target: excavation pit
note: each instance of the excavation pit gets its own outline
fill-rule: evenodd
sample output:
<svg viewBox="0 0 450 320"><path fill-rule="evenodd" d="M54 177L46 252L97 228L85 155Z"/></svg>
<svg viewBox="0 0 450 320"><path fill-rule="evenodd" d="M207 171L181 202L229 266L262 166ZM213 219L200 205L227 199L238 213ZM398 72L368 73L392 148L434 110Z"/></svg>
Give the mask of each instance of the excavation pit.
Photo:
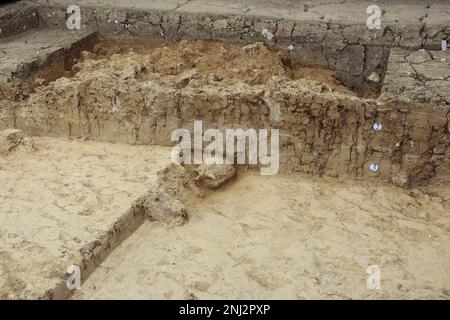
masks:
<svg viewBox="0 0 450 320"><path fill-rule="evenodd" d="M17 86L3 89L0 105L0 129L19 128L35 140L37 150L29 154L16 151L1 157L2 193L2 232L0 297L5 298L66 298L74 294L66 286L68 265L80 265L85 283L73 298L290 298L449 298L449 236L448 226L449 192L449 101L440 98L448 80L447 74L431 83L408 72L414 65L422 76L427 70L447 66L446 53L434 53L422 59L423 51L391 51L379 75L380 81L376 89L356 92L343 85L336 71L306 65L296 53L259 42L247 44L197 40L186 40L146 45L99 42L66 63L57 60ZM277 176L259 177L257 167L238 168L237 178L215 191L197 189L186 172L170 164L171 136L174 129L185 128L192 132L194 120L202 120L204 128L280 129L280 170ZM367 267L377 264L383 271L382 291L372 291L366 287ZM439 84L433 96L419 95L409 99L412 78L425 87ZM185 222L186 211L190 221L181 225L163 217L168 212ZM374 162L380 167L375 173L369 169ZM382 123L382 131L374 130L374 123Z"/></svg>

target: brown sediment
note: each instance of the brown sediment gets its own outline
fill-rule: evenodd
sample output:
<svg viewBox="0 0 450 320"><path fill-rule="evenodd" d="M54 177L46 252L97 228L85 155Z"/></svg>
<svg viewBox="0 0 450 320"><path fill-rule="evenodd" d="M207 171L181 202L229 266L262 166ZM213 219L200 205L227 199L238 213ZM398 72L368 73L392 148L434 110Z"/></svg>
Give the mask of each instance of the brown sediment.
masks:
<svg viewBox="0 0 450 320"><path fill-rule="evenodd" d="M300 172L339 177L378 178L406 186L426 183L433 179L448 181L448 140L448 106L445 101L408 100L395 94L392 77L395 72L395 51L392 55L382 98L375 100L358 96L340 83L332 71L301 66L285 51L270 49L262 43L244 45L198 40L173 42L151 48L139 45L136 50L125 44L118 48L119 53L111 53L112 45L97 44L92 52L83 52L67 76L39 86L18 101L3 104L0 126L20 128L33 135L67 136L84 137L100 141L168 145L174 144L170 139L172 131L178 128L192 129L193 120L202 120L205 127L224 129L228 127L255 128L278 128L281 134L281 168L283 172ZM377 162L383 170L373 174L368 168L372 162ZM377 134L372 127L376 121L383 123L383 131ZM436 68L440 60L436 58L428 68ZM408 84L408 78L397 82Z"/></svg>

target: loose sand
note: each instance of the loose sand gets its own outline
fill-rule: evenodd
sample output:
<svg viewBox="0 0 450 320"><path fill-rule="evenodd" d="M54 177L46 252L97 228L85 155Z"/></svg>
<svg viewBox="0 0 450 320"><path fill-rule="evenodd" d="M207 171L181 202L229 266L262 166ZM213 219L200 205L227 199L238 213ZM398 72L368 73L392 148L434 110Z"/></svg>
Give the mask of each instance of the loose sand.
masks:
<svg viewBox="0 0 450 320"><path fill-rule="evenodd" d="M184 226L171 227L147 221L108 257L75 295L75 299L149 299L220 298L231 299L380 298L433 298L450 299L450 215L450 192L447 185L430 189L406 191L397 187L354 181L345 181L328 178L313 178L301 175L265 177L248 173L243 175L233 184L212 193L190 208L190 222ZM367 266L378 265L381 270L381 290L367 289Z"/></svg>

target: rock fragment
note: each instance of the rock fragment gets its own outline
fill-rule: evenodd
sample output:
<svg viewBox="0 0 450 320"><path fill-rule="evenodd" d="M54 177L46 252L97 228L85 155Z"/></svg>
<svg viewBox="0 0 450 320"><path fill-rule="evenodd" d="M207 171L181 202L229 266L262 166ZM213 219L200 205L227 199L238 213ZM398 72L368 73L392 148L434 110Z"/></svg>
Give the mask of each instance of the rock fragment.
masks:
<svg viewBox="0 0 450 320"><path fill-rule="evenodd" d="M195 171L198 175L196 179L195 179L198 185L211 189L216 189L220 187L230 180L235 177L236 173L236 169L234 165L222 164L203 164L196 167Z"/></svg>
<svg viewBox="0 0 450 320"><path fill-rule="evenodd" d="M367 79L368 80L375 83L379 83L381 80L379 74L377 72L373 72Z"/></svg>
<svg viewBox="0 0 450 320"><path fill-rule="evenodd" d="M405 188L409 186L410 180L408 175L404 172L399 172L392 177L392 183L397 186L400 187Z"/></svg>
<svg viewBox="0 0 450 320"><path fill-rule="evenodd" d="M145 199L143 203L147 217L154 221L160 221L173 223L179 225L184 223L188 218L188 214L186 209L184 205L178 200L169 195L167 192L160 190L155 192L149 192Z"/></svg>

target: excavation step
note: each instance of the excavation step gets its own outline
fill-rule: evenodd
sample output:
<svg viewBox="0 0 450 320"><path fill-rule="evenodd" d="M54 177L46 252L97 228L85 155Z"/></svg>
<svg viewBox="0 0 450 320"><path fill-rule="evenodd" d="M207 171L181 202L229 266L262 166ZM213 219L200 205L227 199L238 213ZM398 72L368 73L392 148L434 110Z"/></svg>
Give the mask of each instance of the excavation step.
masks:
<svg viewBox="0 0 450 320"><path fill-rule="evenodd" d="M95 42L97 35L95 31L89 30L77 30L73 31L66 29L32 29L11 37L0 40L0 84L5 84L14 85L21 82L32 74L59 58L69 56L87 47Z"/></svg>
<svg viewBox="0 0 450 320"><path fill-rule="evenodd" d="M70 294L66 282L66 269L71 266L79 266L83 281L116 245L144 220L144 210L139 199L155 186L150 177L170 164L170 148L155 146L136 146L54 138L24 137L16 129L0 133L0 145L7 146L7 153L0 153L0 211L1 215L0 234L0 300L11 299L64 298Z"/></svg>

